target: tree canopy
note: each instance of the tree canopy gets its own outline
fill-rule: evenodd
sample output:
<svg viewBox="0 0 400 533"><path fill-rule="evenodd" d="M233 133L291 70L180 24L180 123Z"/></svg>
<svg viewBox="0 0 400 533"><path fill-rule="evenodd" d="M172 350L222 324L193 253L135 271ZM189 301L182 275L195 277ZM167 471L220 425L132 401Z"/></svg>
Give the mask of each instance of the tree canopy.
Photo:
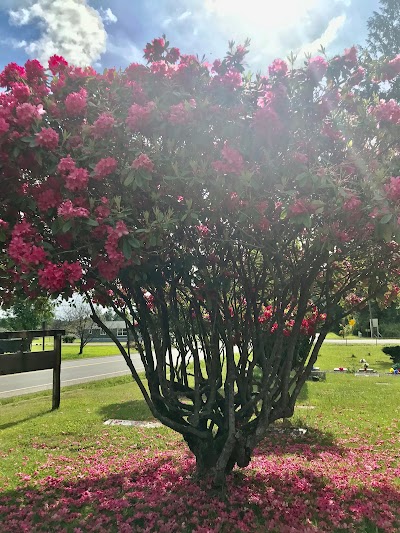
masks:
<svg viewBox="0 0 400 533"><path fill-rule="evenodd" d="M277 58L269 67L266 75L249 76L243 66L248 47L232 44L225 58L210 65L191 55L184 55L161 37L145 47L147 66L133 63L123 71L107 70L102 74L68 65L62 57L52 56L47 72L36 60L29 60L24 67L11 63L1 72L0 83L7 91L0 95L0 203L2 215L0 226L7 274L4 278L4 300L18 287L33 297L44 293L69 297L74 289L84 294L92 309L93 320L112 336L94 308L96 302L113 309L126 324L135 340L146 372L148 391L139 376L126 349L114 338L155 417L182 434L196 456L199 475L212 469L218 482L236 465L248 465L253 449L271 422L292 415L297 397L314 364L339 303L346 303L346 313L354 312L374 296L389 300L397 292L400 189L399 162L399 103L381 98L379 79L391 83L400 73L400 56L361 67L354 47L328 61L323 55L307 59L301 68ZM370 98L366 100L364 86L373 77L376 82Z"/></svg>
<svg viewBox="0 0 400 533"><path fill-rule="evenodd" d="M367 43L368 49L374 56L378 56L382 55L388 57L394 57L400 51L400 4L398 0L379 0L379 11L374 11L372 16L367 20L368 34Z"/></svg>

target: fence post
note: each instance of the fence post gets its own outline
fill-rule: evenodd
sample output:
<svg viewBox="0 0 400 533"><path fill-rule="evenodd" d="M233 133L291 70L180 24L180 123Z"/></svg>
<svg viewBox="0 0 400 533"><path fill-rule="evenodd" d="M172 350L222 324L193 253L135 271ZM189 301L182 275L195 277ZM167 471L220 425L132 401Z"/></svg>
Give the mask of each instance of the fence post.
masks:
<svg viewBox="0 0 400 533"><path fill-rule="evenodd" d="M55 364L53 370L53 382L52 405L52 409L58 409L60 405L60 392L61 382L60 378L61 368L61 334L55 334L54 340Z"/></svg>

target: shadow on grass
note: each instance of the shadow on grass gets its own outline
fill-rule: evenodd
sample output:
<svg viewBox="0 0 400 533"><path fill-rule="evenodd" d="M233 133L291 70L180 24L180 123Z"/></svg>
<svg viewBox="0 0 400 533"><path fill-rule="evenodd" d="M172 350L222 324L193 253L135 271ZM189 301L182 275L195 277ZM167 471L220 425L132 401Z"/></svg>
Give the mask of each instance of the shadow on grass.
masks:
<svg viewBox="0 0 400 533"><path fill-rule="evenodd" d="M323 432L315 428L309 427L301 422L294 425L289 421L285 420L283 423L279 421L268 428L266 436L256 449L255 456L268 454L272 453L279 456L289 453L304 457L308 460L312 460L319 457L321 453L328 450L330 454L334 454L341 457L346 454L348 450L343 446L337 444L334 433L326 431Z"/></svg>
<svg viewBox="0 0 400 533"><path fill-rule="evenodd" d="M281 458L267 454L255 458L248 469L234 472L228 479L224 499L210 488L209 480L195 483L192 476L194 469L194 461L180 450L152 453L143 449L138 453L128 453L118 456L114 451L88 456L78 464L59 464L57 477L48 476L34 484L30 481L18 489L0 494L0 520L4 531L49 531L84 532L95 531L114 532L159 531L171 533L198 531L335 531L344 529L354 531L397 531L400 526L398 505L400 490L388 481L381 481L377 486L369 473L360 485L354 485L342 461L334 467L321 458L316 466L304 460L282 462ZM336 481L341 473L340 484Z"/></svg>
<svg viewBox="0 0 400 533"><path fill-rule="evenodd" d="M47 410L40 413L34 414L30 416L15 421L7 422L9 423L0 424L0 430L4 430L18 425L19 424L47 415L52 412L52 408Z"/></svg>
<svg viewBox="0 0 400 533"><path fill-rule="evenodd" d="M109 404L101 407L98 411L102 418L107 419L136 420L150 420L154 418L144 400L133 400L128 402Z"/></svg>

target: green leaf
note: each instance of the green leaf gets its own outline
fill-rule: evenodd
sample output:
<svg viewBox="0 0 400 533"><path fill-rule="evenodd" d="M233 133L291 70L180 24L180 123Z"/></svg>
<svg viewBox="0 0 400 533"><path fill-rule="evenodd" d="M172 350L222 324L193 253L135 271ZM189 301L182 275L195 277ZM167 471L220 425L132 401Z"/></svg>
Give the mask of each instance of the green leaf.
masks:
<svg viewBox="0 0 400 533"><path fill-rule="evenodd" d="M136 248L140 248L141 244L140 241L131 235L130 234L127 240L131 246L131 247Z"/></svg>
<svg viewBox="0 0 400 533"><path fill-rule="evenodd" d="M124 181L124 185L126 186L130 186L135 180L136 175L135 171L130 171L128 174L128 175Z"/></svg>
<svg viewBox="0 0 400 533"><path fill-rule="evenodd" d="M67 220L62 226L61 231L64 233L68 232L72 227L73 225L73 221L71 220Z"/></svg>
<svg viewBox="0 0 400 533"><path fill-rule="evenodd" d="M98 220L92 219L87 219L87 223L89 226L93 226L95 227L99 225L100 224L96 221Z"/></svg>
<svg viewBox="0 0 400 533"><path fill-rule="evenodd" d="M125 259L130 259L132 252L130 245L127 239L125 239L123 240L122 249Z"/></svg>
<svg viewBox="0 0 400 533"><path fill-rule="evenodd" d="M387 214L383 216L380 220L380 224L386 224L392 219L393 215L391 213L387 213Z"/></svg>

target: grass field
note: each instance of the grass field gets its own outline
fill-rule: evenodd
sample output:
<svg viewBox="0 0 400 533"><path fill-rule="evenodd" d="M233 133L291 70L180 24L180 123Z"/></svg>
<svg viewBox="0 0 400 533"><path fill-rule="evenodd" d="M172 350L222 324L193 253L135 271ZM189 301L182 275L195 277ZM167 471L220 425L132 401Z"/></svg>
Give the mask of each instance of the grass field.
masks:
<svg viewBox="0 0 400 533"><path fill-rule="evenodd" d="M112 356L119 354L119 350L113 343L97 344L88 344L84 347L82 355L79 355L79 343L75 342L73 343L62 343L62 360L69 360L87 358ZM41 340L35 339L32 345L32 351L41 351L43 347ZM53 342L46 338L45 346L45 350L53 349Z"/></svg>
<svg viewBox="0 0 400 533"><path fill-rule="evenodd" d="M400 439L400 378L391 376L369 377L328 373L326 382L306 382L290 424L308 429L305 435L294 437L280 424L281 431L271 433L258 449L250 466L244 470L236 470L228 480L227 497L210 493L206 485L197 485L192 478L194 463L180 436L163 427L149 429L103 425L104 420L111 418L150 420L151 416L135 384L127 377L62 389L61 409L49 412L50 392L0 401L0 521L2 531L119 532L154 531L176 532L235 531L327 531L394 532L400 530ZM324 345L317 365L324 369L347 365L363 357L377 370L387 369L389 359L375 346L346 346Z"/></svg>

